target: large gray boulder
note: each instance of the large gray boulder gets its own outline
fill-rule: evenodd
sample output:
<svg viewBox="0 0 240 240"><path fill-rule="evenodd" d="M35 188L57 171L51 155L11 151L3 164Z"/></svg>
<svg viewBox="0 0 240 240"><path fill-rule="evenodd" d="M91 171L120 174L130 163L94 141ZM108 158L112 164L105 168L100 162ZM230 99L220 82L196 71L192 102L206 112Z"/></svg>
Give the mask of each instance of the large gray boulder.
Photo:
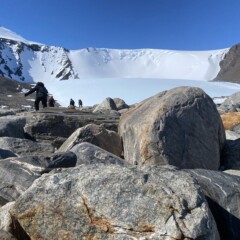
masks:
<svg viewBox="0 0 240 240"><path fill-rule="evenodd" d="M96 163L111 164L125 165L128 163L127 162L115 155L107 151L92 144L87 142L83 142L74 146L71 150L71 152L75 153L77 157L77 165L84 164L94 164Z"/></svg>
<svg viewBox="0 0 240 240"><path fill-rule="evenodd" d="M124 156L125 160L133 164L142 165L158 164L163 165L169 164L183 168L195 168L218 169L220 164L220 153L223 147L225 140L225 131L219 114L213 101L204 91L199 88L187 87L179 87L158 94L142 102L125 113L121 116L119 124L119 133L123 140Z"/></svg>
<svg viewBox="0 0 240 240"><path fill-rule="evenodd" d="M238 112L240 109L240 92L236 92L238 93L235 93L228 97L227 98L219 107L219 110L222 112L220 113L234 112Z"/></svg>
<svg viewBox="0 0 240 240"><path fill-rule="evenodd" d="M117 110L129 109L127 108L129 108L129 104L128 106L125 101L123 99L117 98L113 98L113 100L116 106Z"/></svg>
<svg viewBox="0 0 240 240"><path fill-rule="evenodd" d="M218 227L219 232L221 239L239 239L240 233L240 204L239 206L240 198L240 176L232 175L223 172L206 170L204 169L198 169L194 170L189 170L192 174L197 180L207 198L211 211L212 212Z"/></svg>
<svg viewBox="0 0 240 240"><path fill-rule="evenodd" d="M22 116L6 116L4 117L0 117L0 137L8 137L23 138L25 137L24 132L24 127L26 123L26 118Z"/></svg>
<svg viewBox="0 0 240 240"><path fill-rule="evenodd" d="M58 151L63 152L71 150L71 148L80 143L84 142L88 142L100 147L101 148L118 156L121 156L122 152L122 145L120 137L115 131L111 131L106 129L102 126L101 126L94 124L89 124L85 126L76 130L62 145L58 150Z"/></svg>
<svg viewBox="0 0 240 240"><path fill-rule="evenodd" d="M47 155L53 153L54 151L54 147L48 143L40 142L33 141L28 139L23 139L11 137L1 137L0 140L0 148L11 151L19 156L25 156L30 154L30 155L34 154L35 155L39 154L43 155Z"/></svg>
<svg viewBox="0 0 240 240"><path fill-rule="evenodd" d="M24 192L31 186L35 179L39 178L41 175L41 168L39 167L34 167L31 165L23 162L19 162L17 158L9 158L1 160L0 161L0 206L4 205L8 202L14 201Z"/></svg>
<svg viewBox="0 0 240 240"><path fill-rule="evenodd" d="M33 184L24 194L16 200L14 208L11 212L16 226L21 226L28 234L31 239L96 239L100 240L157 239L171 240L182 239L200 239L204 240L219 239L215 223L205 199L198 186L188 173L170 168L152 167L141 169L134 167L130 168L114 165L96 164L92 165L85 165L55 173L45 174L37 180Z"/></svg>
<svg viewBox="0 0 240 240"><path fill-rule="evenodd" d="M104 112L102 113L109 111L115 110L116 112L117 108L117 107L113 99L109 97L107 98L103 101L103 102L96 106L93 110L94 113L100 112Z"/></svg>

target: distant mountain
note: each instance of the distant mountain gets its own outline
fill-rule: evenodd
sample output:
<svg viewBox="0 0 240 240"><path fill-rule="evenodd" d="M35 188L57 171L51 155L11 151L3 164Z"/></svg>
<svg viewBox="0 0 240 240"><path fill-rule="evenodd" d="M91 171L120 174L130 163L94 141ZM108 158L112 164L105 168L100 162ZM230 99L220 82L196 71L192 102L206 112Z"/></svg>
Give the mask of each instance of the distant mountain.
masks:
<svg viewBox="0 0 240 240"><path fill-rule="evenodd" d="M175 79L182 79L203 80L208 81L214 79L218 74L220 70L219 64L224 58L230 49L224 49L209 51L181 51L148 49L126 50L95 48L88 48L77 50L69 50L61 47L53 46L48 46L43 44L30 41L3 27L0 27L0 76L20 81L31 82L55 80L62 80L88 78L152 78ZM226 81L231 81L231 79L226 79Z"/></svg>

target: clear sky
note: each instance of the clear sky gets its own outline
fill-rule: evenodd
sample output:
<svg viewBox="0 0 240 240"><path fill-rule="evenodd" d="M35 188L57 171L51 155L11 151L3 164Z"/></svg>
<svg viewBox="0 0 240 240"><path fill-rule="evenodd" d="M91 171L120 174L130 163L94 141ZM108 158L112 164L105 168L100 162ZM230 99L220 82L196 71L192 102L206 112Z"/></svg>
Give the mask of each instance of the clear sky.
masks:
<svg viewBox="0 0 240 240"><path fill-rule="evenodd" d="M0 1L0 24L27 39L49 45L60 46L72 50L88 47L126 49L152 48L159 49L184 50L210 50L227 48L240 42L240 0L13 0L3 1Z"/></svg>

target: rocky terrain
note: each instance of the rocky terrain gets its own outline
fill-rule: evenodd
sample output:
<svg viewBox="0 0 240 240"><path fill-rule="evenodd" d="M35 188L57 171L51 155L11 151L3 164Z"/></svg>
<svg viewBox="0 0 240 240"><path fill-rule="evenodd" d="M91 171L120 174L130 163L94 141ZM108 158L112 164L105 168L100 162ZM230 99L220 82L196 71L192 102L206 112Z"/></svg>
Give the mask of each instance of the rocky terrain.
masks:
<svg viewBox="0 0 240 240"><path fill-rule="evenodd" d="M27 240L46 239L50 240L61 239L85 240L89 239L110 240L159 240L194 239L198 240L239 239L240 233L240 187L239 133L240 118L230 116L238 114L238 94L229 97L222 105L217 107L209 96L201 88L187 87L178 87L158 94L130 107L121 99L106 98L102 103L87 109L69 109L58 107L41 109L37 112L11 107L0 111L0 239L14 239Z"/></svg>
<svg viewBox="0 0 240 240"><path fill-rule="evenodd" d="M14 80L6 78L0 77L0 107L16 108L20 109L24 107L25 106L33 105L33 101L29 101L28 98L26 99L23 94L24 90L26 91L32 87L30 83L18 82ZM34 95L32 98L34 99Z"/></svg>

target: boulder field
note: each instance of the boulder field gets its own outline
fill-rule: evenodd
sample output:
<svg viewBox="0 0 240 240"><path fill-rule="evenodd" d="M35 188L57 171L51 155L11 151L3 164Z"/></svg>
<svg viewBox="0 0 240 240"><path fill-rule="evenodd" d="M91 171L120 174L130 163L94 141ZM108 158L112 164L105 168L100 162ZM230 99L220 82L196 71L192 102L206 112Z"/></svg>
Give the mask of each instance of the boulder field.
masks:
<svg viewBox="0 0 240 240"><path fill-rule="evenodd" d="M239 239L240 230L240 176L239 141L237 136L238 124L236 123L232 129L226 129L222 119L224 114L228 114L233 107L217 107L212 99L200 88L188 87L179 87L158 94L132 106L127 105L123 100L107 98L99 105L86 109L66 109L59 107L42 109L37 112L16 109L0 110L0 239L39 240L59 240L63 239L76 240L184 240L191 239L202 240Z"/></svg>

